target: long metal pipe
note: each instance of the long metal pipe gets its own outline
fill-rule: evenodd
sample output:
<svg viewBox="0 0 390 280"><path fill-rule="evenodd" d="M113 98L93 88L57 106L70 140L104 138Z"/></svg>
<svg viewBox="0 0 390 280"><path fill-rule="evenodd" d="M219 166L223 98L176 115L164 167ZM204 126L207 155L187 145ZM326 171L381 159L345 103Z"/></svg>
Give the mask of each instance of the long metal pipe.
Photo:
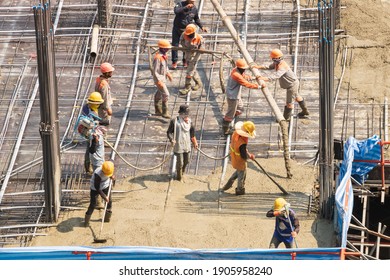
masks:
<svg viewBox="0 0 390 280"><path fill-rule="evenodd" d="M99 31L99 25L94 23L92 31L91 44L90 56L94 58L97 56L98 43Z"/></svg>
<svg viewBox="0 0 390 280"><path fill-rule="evenodd" d="M279 124L280 125L283 137L283 145L285 165L287 173L287 178L292 178L291 168L290 163L289 146L288 141L288 125L275 101L269 91L264 81L260 79L260 74L259 70L253 67L255 63L245 46L241 40L230 19L226 14L220 4L215 0L211 0L212 4L219 14L223 22L228 29L230 33L236 44L240 50L242 55L250 66L250 69L257 79L258 84L263 88L261 89L267 101L276 117L276 119Z"/></svg>

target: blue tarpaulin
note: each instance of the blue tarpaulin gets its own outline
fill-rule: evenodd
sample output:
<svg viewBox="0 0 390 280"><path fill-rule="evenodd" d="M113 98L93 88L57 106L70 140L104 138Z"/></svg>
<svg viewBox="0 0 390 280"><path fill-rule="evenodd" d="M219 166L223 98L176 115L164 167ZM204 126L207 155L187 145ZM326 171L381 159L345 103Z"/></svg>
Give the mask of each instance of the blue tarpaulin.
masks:
<svg viewBox="0 0 390 280"><path fill-rule="evenodd" d="M374 136L366 140L359 141L352 137L348 139L344 146L344 156L343 161L340 167L339 179L337 185L335 196L336 205L335 206L336 215L335 224L335 228L341 241L341 247L346 247L347 237L347 233L353 210L353 190L351 181L351 177L354 177L359 183L363 183L367 176L367 174L379 163L363 162L356 162L355 160L381 160L381 153L380 140L378 136L374 135Z"/></svg>

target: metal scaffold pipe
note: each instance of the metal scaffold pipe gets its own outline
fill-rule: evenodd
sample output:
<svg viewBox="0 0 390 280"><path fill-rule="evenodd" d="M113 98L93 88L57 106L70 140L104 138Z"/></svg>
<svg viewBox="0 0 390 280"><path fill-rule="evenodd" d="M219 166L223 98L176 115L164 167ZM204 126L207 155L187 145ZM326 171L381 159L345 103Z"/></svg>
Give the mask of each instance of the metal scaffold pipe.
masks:
<svg viewBox="0 0 390 280"><path fill-rule="evenodd" d="M261 85L261 89L267 101L276 117L276 119L280 126L283 137L283 151L286 169L288 178L292 178L291 168L290 161L288 135L288 124L272 96L269 91L264 81L260 79L260 74L259 70L253 67L255 63L239 36L232 23L230 19L224 11L220 4L215 0L211 0L214 7L220 16L224 24L228 29L233 39L240 50L242 55L250 66L251 71L257 78L257 82Z"/></svg>
<svg viewBox="0 0 390 280"><path fill-rule="evenodd" d="M98 43L99 29L99 25L95 24L93 26L91 41L91 45L90 56L94 58L96 57L98 48Z"/></svg>

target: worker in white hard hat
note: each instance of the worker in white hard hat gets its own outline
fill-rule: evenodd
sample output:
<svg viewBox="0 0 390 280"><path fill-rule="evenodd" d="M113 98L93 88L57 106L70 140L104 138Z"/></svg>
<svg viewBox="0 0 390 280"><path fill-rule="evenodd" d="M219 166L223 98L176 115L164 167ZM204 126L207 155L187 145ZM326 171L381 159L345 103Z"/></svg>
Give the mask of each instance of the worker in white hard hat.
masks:
<svg viewBox="0 0 390 280"><path fill-rule="evenodd" d="M100 65L101 74L96 80L95 87L95 91L100 93L104 101L99 108L99 117L101 118L105 125L109 125L111 121L112 111L112 106L113 104L111 90L109 82L115 69L110 63L106 62Z"/></svg>
<svg viewBox="0 0 390 280"><path fill-rule="evenodd" d="M232 167L236 170L234 172L221 190L221 192L224 192L232 187L235 180L238 180L237 186L235 190L236 195L245 195L245 184L247 171L247 160L252 158L252 160L256 157L248 151L247 146L249 138L255 138L256 134L254 122L248 121L244 122L240 121L235 124L235 129L233 134L231 138L230 149L230 155Z"/></svg>
<svg viewBox="0 0 390 280"><path fill-rule="evenodd" d="M273 208L266 213L266 217L276 217L275 222L275 227L274 232L272 238L270 242L269 248L278 248L279 244L283 242L286 248L292 248L293 246L294 240L297 236L299 232L300 228L299 220L296 216L295 212L290 208L290 204L286 202L286 200L282 198L275 199Z"/></svg>
<svg viewBox="0 0 390 280"><path fill-rule="evenodd" d="M296 115L300 118L306 118L309 114L305 101L298 93L299 87L299 81L296 74L292 71L290 67L284 59L284 56L281 50L277 49L270 50L270 58L272 59L272 63L268 65L255 66L256 68L266 70L275 70L272 74L265 77L263 76L257 77L267 82L279 79L280 88L286 89L286 102L283 115L288 122L290 120L292 111L294 106L293 101L293 97L295 101L297 101L302 110L301 112Z"/></svg>

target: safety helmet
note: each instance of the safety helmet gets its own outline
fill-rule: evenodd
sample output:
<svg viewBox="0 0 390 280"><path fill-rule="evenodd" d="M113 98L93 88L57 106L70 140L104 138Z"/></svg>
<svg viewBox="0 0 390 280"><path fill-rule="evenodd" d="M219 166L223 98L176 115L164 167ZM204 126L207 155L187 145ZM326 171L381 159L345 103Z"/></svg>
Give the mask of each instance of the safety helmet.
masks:
<svg viewBox="0 0 390 280"><path fill-rule="evenodd" d="M113 175L114 171L114 163L111 161L104 161L104 163L102 165L102 171L107 177L111 177Z"/></svg>
<svg viewBox="0 0 390 280"><path fill-rule="evenodd" d="M101 73L113 72L116 69L109 63L105 62L106 63L102 63L100 66Z"/></svg>
<svg viewBox="0 0 390 280"><path fill-rule="evenodd" d="M246 59L237 59L236 63L236 67L239 68L244 69L248 69L249 67L245 60Z"/></svg>
<svg viewBox="0 0 390 280"><path fill-rule="evenodd" d="M168 49L172 48L171 44L168 40L164 39L162 39L158 41L158 47L160 48L164 48Z"/></svg>
<svg viewBox="0 0 390 280"><path fill-rule="evenodd" d="M100 93L98 92L92 92L89 96L87 101L89 105L90 104L94 104L98 105L104 103L104 101Z"/></svg>
<svg viewBox="0 0 390 280"><path fill-rule="evenodd" d="M243 130L248 133L251 137L254 137L256 134L255 130L255 126L253 122L251 121L245 121L242 126L242 130Z"/></svg>
<svg viewBox="0 0 390 280"><path fill-rule="evenodd" d="M189 35L195 33L197 29L196 25L194 24L188 24L184 32L185 35Z"/></svg>
<svg viewBox="0 0 390 280"><path fill-rule="evenodd" d="M281 198L277 198L276 200L275 198L273 210L275 211L279 211L288 203L284 200L286 199Z"/></svg>
<svg viewBox="0 0 390 280"><path fill-rule="evenodd" d="M273 49L272 51L271 49L270 55L271 59L275 59L278 58L283 57L283 52L282 54L281 50L277 49Z"/></svg>

